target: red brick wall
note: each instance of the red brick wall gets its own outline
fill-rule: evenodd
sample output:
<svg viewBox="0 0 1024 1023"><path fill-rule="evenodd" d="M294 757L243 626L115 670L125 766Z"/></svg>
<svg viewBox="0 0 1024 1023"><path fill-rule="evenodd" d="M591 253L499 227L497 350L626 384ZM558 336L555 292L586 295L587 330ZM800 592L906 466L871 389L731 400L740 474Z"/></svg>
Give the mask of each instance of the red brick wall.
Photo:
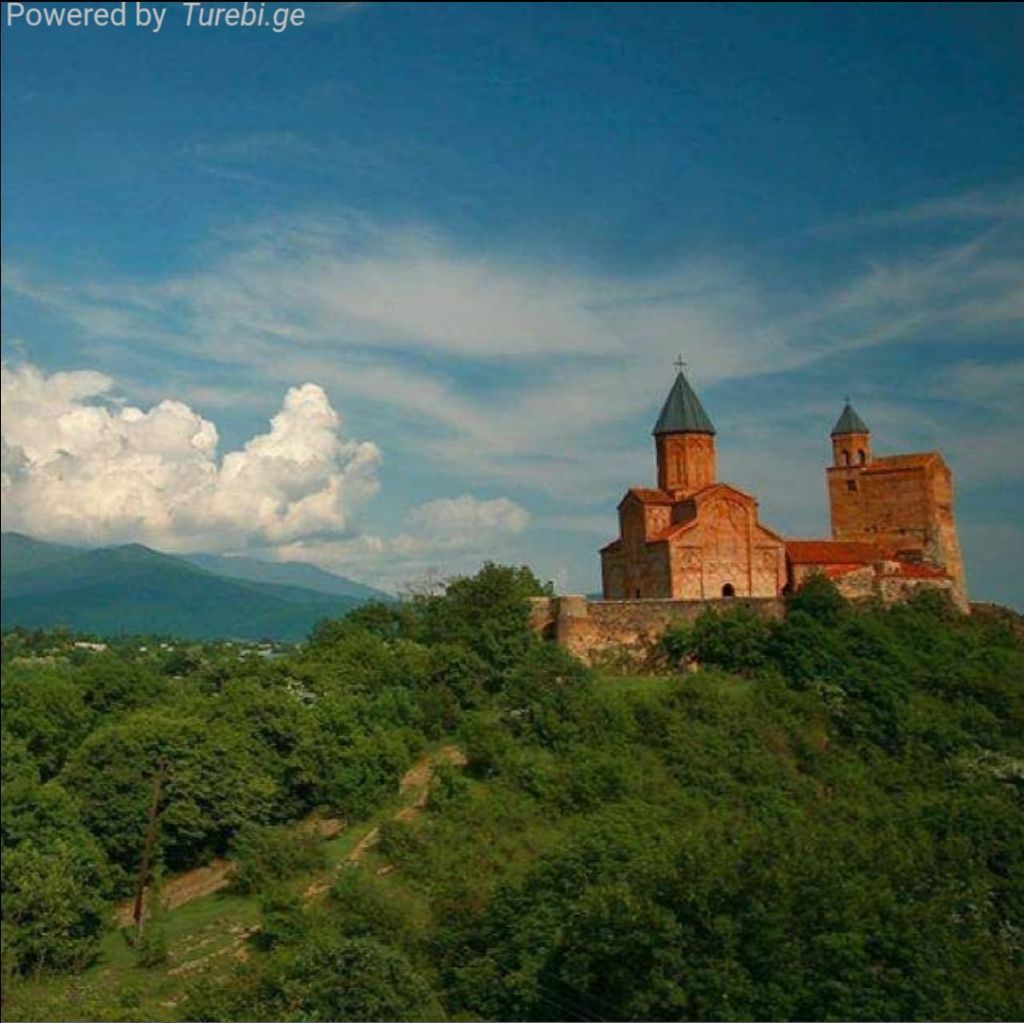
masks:
<svg viewBox="0 0 1024 1023"><path fill-rule="evenodd" d="M962 561L955 526L951 472L939 458L913 465L894 465L891 469L877 462L866 471L858 467L832 466L827 471L833 539L872 542L889 551L912 556L945 569L954 580L962 600L966 599Z"/></svg>
<svg viewBox="0 0 1024 1023"><path fill-rule="evenodd" d="M716 462L714 436L707 434L686 434L663 434L656 438L656 448L658 475L658 488L680 494L696 491L716 481Z"/></svg>

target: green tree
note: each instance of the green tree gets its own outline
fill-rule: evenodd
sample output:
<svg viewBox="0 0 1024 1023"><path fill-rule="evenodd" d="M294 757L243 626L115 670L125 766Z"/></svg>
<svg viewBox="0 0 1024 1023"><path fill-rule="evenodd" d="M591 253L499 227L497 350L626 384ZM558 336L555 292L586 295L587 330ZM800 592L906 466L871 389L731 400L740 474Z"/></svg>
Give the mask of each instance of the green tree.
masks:
<svg viewBox="0 0 1024 1023"><path fill-rule="evenodd" d="M495 675L491 683L496 683L498 675L512 667L526 652L535 638L529 626L529 597L545 595L550 592L526 567L501 566L488 561L475 576L456 579L449 584L443 596L423 598L420 603L423 637L427 643L451 643L461 645L475 652Z"/></svg>
<svg viewBox="0 0 1024 1023"><path fill-rule="evenodd" d="M84 702L81 690L66 668L5 668L2 695L3 726L13 736L23 741L35 760L44 779L52 777L60 770L69 755L87 735L94 723L94 716Z"/></svg>
<svg viewBox="0 0 1024 1023"><path fill-rule="evenodd" d="M167 870L183 870L224 852L236 831L246 822L267 820L274 802L275 788L242 738L228 727L213 727L198 718L148 710L136 712L118 722L100 727L81 746L62 774L63 783L79 803L82 819L126 879L138 865L157 765L166 759L172 772L163 788L158 848Z"/></svg>
<svg viewBox="0 0 1024 1023"><path fill-rule="evenodd" d="M81 836L75 843L60 839L43 846L26 841L5 852L2 861L3 910L5 961L16 972L38 977L45 972L82 968L96 954L107 908L103 896L108 887L102 856L90 841Z"/></svg>
<svg viewBox="0 0 1024 1023"><path fill-rule="evenodd" d="M727 671L748 674L761 669L767 662L767 650L770 634L770 625L765 619L743 607L739 606L723 612L705 610L694 624L689 636L690 652L701 665L715 666Z"/></svg>
<svg viewBox="0 0 1024 1023"><path fill-rule="evenodd" d="M370 938L347 938L323 927L307 935L299 944L276 946L263 961L251 967L239 969L231 979L196 985L186 1007L187 1019L269 1019L307 1021L353 1020L424 1020L441 1017L440 1008L428 985L401 951Z"/></svg>

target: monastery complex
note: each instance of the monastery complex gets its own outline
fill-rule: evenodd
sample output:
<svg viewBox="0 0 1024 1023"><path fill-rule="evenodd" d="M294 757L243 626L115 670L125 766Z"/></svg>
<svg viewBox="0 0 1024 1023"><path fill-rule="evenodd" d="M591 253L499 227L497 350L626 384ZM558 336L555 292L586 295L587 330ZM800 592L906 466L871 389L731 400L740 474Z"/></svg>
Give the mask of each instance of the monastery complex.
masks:
<svg viewBox="0 0 1024 1023"><path fill-rule="evenodd" d="M850 598L875 597L891 603L923 587L949 590L958 605L967 608L961 557L954 523L952 475L938 452L877 456L872 450L870 430L848 401L831 432L832 462L826 470L831 522L830 539L787 539L760 520L757 498L717 477L714 426L682 371L678 373L653 430L657 468L657 487L631 487L618 505L619 537L601 550L604 600L710 600L735 597L776 598L800 586L814 572L825 574Z"/></svg>

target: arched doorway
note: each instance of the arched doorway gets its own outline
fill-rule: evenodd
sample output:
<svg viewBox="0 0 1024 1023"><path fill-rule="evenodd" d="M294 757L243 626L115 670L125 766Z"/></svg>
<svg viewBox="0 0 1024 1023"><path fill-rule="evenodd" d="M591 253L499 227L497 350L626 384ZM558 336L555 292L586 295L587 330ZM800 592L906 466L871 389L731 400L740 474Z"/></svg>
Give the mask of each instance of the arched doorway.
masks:
<svg viewBox="0 0 1024 1023"><path fill-rule="evenodd" d="M731 598L735 596L735 589L732 583L725 583L722 588L722 598Z"/></svg>

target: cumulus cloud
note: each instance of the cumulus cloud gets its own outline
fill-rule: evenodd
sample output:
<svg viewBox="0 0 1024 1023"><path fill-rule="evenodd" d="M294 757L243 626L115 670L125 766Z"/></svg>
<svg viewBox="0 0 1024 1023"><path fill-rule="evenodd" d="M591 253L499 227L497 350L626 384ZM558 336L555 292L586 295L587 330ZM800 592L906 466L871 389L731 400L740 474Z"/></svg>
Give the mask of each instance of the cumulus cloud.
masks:
<svg viewBox="0 0 1024 1023"><path fill-rule="evenodd" d="M343 439L340 419L321 387L311 383L290 389L267 431L219 459L217 427L180 401L162 400L147 410L111 403L112 381L104 375L85 371L45 374L30 364L2 365L3 432L3 526L46 538L93 542L140 541L168 549L241 547L279 544L314 535L343 535L350 527L351 513L376 493L379 450L375 444Z"/></svg>
<svg viewBox="0 0 1024 1023"><path fill-rule="evenodd" d="M145 410L115 401L113 380L90 370L45 374L31 364L3 364L1 385L3 406L2 455L3 528L53 540L99 544L136 541L167 550L252 550L282 560L305 561L397 586L440 561L448 573L500 551L503 540L524 532L531 518L525 509L506 497L482 499L469 494L420 503L407 512L400 533L386 537L361 529L357 515L378 492L379 447L371 442L345 439L341 419L320 386L310 383L289 389L267 430L219 458L217 427L181 401L162 400Z"/></svg>

